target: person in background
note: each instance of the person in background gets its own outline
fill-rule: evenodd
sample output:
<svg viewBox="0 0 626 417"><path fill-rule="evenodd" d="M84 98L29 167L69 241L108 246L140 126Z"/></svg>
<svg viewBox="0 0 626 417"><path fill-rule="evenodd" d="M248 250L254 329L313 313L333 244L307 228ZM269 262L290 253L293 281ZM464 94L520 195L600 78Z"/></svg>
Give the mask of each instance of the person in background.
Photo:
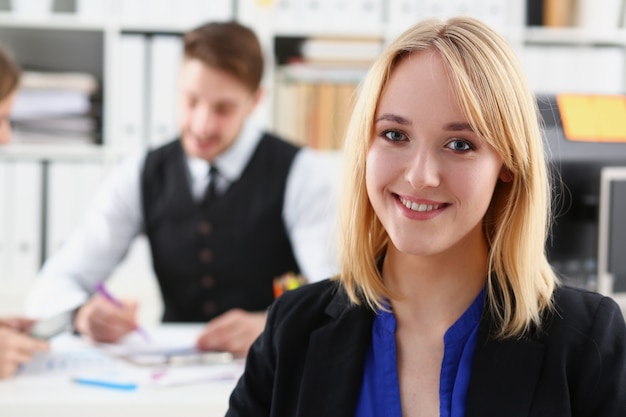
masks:
<svg viewBox="0 0 626 417"><path fill-rule="evenodd" d="M10 143L11 139L11 134L10 115L19 85L21 71L6 51L0 48L0 145Z"/></svg>
<svg viewBox="0 0 626 417"><path fill-rule="evenodd" d="M257 37L249 28L234 22L214 22L199 26L184 35L184 57L179 77L177 106L180 138L122 165L107 181L82 225L54 256L46 262L27 299L26 311L34 317L76 307L74 328L98 341L113 342L136 328L136 303L127 300L117 307L95 290L123 258L134 238L143 232L149 240L153 265L164 302L164 322L208 322L197 342L199 349L228 351L243 356L264 327L267 307L273 302L273 280L285 274L301 274L311 282L326 278L337 272L335 250L329 245L335 221L332 210L336 196L337 170L328 166L326 157L320 152L296 146L261 129L250 117L262 96L263 54Z"/></svg>
<svg viewBox="0 0 626 417"><path fill-rule="evenodd" d="M22 364L29 362L35 353L49 351L49 346L48 342L34 338L28 335L28 332L36 321L22 317L4 317L0 319L0 379L5 379L14 375Z"/></svg>
<svg viewBox="0 0 626 417"><path fill-rule="evenodd" d="M0 379L7 378L15 374L20 365L29 361L36 352L48 350L49 346L47 342L30 337L28 332L34 321L22 317L6 318L0 318ZM11 140L10 116L15 96L19 86L20 70L6 51L0 48L0 144L8 144Z"/></svg>
<svg viewBox="0 0 626 417"><path fill-rule="evenodd" d="M626 415L626 324L616 301L599 294L563 286L547 261L544 247L551 215L550 186L536 101L511 47L493 30L476 19L459 17L444 21L426 20L408 29L388 46L371 68L363 84L347 133L339 231L340 273L337 278L299 288L280 297L270 308L265 330L249 351L244 372L231 396L228 416L438 416L617 417Z"/></svg>

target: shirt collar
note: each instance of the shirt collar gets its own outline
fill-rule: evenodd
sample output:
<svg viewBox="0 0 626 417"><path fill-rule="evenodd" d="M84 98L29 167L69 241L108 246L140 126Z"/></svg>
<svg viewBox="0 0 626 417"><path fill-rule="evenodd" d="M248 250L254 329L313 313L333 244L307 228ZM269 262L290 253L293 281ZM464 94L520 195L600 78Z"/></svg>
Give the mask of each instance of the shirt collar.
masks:
<svg viewBox="0 0 626 417"><path fill-rule="evenodd" d="M252 119L248 119L244 124L240 133L231 146L215 158L214 163L217 167L221 176L231 183L238 179L247 165L255 150L261 138L263 133L261 129ZM195 157L187 156L187 162L192 179L194 181L201 179L207 178L209 167L209 163L205 160Z"/></svg>

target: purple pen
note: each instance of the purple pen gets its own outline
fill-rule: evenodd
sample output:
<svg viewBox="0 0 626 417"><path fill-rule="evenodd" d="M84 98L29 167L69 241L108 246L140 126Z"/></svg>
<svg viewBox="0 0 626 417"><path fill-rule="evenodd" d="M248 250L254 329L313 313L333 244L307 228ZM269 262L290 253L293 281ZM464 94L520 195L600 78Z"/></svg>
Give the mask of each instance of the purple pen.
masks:
<svg viewBox="0 0 626 417"><path fill-rule="evenodd" d="M119 308L123 308L123 303L111 294L105 287L103 282L99 282L96 286L96 292L103 296L107 300L114 305ZM138 325L135 329L144 339L146 342L150 342L150 337L148 333L144 329L139 326Z"/></svg>
<svg viewBox="0 0 626 417"><path fill-rule="evenodd" d="M96 291L114 305L119 308L122 308L123 306L122 302L116 298L105 288L103 283L99 282L96 286Z"/></svg>

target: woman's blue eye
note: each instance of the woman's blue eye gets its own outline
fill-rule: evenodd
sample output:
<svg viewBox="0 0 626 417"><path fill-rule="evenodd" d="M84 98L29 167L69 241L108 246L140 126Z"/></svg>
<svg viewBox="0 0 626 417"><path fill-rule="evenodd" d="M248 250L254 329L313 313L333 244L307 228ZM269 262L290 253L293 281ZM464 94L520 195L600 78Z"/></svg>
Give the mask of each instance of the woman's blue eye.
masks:
<svg viewBox="0 0 626 417"><path fill-rule="evenodd" d="M473 149L473 147L469 142L462 140L451 140L447 145L448 148L454 151L465 152L463 151L468 151Z"/></svg>
<svg viewBox="0 0 626 417"><path fill-rule="evenodd" d="M387 140L396 142L405 140L405 135L402 133L398 131L394 130L384 131L383 135Z"/></svg>

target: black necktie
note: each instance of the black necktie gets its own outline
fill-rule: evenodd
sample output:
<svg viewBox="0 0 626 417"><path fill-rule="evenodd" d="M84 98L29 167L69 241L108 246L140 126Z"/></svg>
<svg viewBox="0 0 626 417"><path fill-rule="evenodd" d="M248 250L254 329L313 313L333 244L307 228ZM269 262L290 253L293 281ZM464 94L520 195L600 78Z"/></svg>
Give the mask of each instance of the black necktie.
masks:
<svg viewBox="0 0 626 417"><path fill-rule="evenodd" d="M219 176L219 172L217 168L214 164L211 164L209 171L209 183L207 186L205 194L203 201L203 206L208 206L212 204L215 200L217 196L217 191L216 186L217 180Z"/></svg>

